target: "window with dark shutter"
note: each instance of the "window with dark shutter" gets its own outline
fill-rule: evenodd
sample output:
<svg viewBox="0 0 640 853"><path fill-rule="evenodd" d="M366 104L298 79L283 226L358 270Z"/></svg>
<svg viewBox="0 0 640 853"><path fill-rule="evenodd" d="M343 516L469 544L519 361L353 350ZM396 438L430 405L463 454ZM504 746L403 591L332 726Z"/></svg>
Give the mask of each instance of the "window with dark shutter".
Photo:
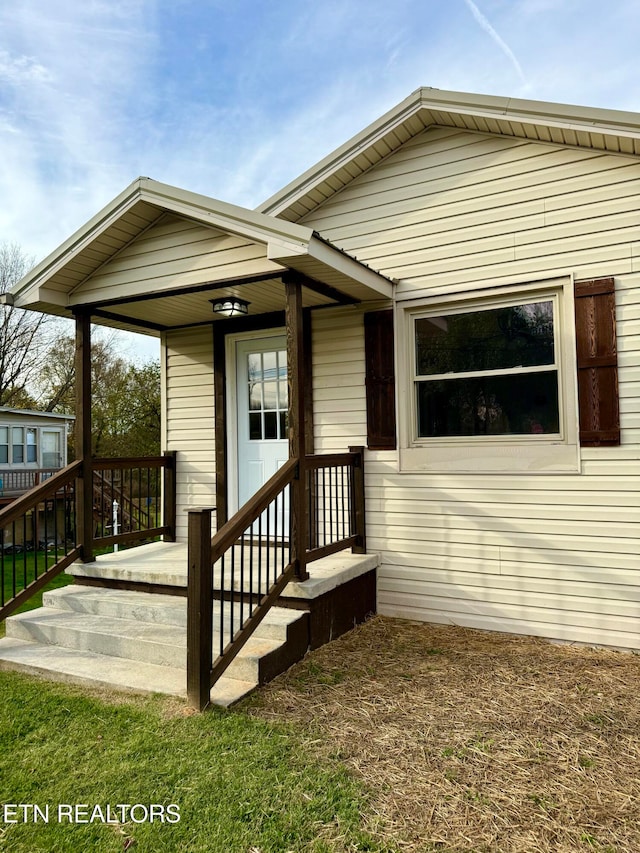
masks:
<svg viewBox="0 0 640 853"><path fill-rule="evenodd" d="M383 310L366 313L364 318L366 376L367 430L367 440L368 448L374 450L391 450L396 448L395 397L394 343L393 310Z"/></svg>
<svg viewBox="0 0 640 853"><path fill-rule="evenodd" d="M575 304L580 440L581 446L614 446L620 444L620 436L614 278L604 278L575 282Z"/></svg>

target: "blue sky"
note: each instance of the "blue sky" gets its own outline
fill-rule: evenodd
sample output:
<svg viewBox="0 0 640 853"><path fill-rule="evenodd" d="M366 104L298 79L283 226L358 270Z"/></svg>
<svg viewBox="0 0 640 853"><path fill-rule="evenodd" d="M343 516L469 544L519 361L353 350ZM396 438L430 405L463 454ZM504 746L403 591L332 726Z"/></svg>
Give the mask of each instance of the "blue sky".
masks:
<svg viewBox="0 0 640 853"><path fill-rule="evenodd" d="M640 111L640 87L637 56L640 39L640 2L633 0L400 0L96 0L0 0L0 242L15 242L39 261L140 174L241 205L255 206L417 88L423 86Z"/></svg>

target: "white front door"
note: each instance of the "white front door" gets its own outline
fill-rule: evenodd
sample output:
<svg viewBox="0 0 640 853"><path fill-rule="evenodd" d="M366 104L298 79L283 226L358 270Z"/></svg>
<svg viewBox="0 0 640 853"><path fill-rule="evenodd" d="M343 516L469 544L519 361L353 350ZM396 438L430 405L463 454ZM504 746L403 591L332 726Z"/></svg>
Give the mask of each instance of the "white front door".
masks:
<svg viewBox="0 0 640 853"><path fill-rule="evenodd" d="M237 508L241 507L287 461L289 453L287 430L288 399L286 338L282 335L269 337L235 340L235 379L237 455ZM279 511L278 530L288 530L288 506L285 506L285 518Z"/></svg>

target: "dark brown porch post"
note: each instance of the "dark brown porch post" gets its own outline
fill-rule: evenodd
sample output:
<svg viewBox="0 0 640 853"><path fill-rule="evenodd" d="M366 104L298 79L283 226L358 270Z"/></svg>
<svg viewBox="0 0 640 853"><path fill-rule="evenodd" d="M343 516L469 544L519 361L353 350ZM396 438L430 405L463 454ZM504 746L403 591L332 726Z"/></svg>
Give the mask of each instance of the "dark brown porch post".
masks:
<svg viewBox="0 0 640 853"><path fill-rule="evenodd" d="M94 523L93 519L92 456L91 433L92 424L91 413L91 331L90 312L78 309L75 313L76 325L75 363L76 391L75 451L77 459L82 461L83 465L81 475L77 481L77 534L82 551L82 558L85 563L93 560L93 545Z"/></svg>
<svg viewBox="0 0 640 853"><path fill-rule="evenodd" d="M295 567L296 578L303 580L309 577L306 567L306 554L308 538L305 493L306 472L305 463L306 450L305 433L305 363L303 345L302 285L290 272L283 277L286 290L286 309L287 361L289 396L288 426L289 438L289 457L298 459L298 477L292 481L291 496L291 535L292 557Z"/></svg>

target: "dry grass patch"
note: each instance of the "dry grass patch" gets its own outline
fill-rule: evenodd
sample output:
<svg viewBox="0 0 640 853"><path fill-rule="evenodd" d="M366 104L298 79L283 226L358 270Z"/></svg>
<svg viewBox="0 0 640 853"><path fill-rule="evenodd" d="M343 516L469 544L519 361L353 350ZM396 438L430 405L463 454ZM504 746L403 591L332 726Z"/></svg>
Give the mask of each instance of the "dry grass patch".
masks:
<svg viewBox="0 0 640 853"><path fill-rule="evenodd" d="M309 732L309 743L316 751L339 755L372 790L372 831L383 832L403 850L498 851L521 853L580 851L640 851L640 658L632 654L553 645L543 641L450 627L420 625L379 616L311 655L252 699L251 714L293 722Z"/></svg>

